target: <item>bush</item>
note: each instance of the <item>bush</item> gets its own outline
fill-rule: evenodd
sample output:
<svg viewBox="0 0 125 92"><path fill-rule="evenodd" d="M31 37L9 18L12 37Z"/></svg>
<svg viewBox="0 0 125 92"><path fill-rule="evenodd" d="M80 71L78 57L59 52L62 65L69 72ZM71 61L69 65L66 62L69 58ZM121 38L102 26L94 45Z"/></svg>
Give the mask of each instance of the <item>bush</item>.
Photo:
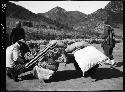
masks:
<svg viewBox="0 0 125 92"><path fill-rule="evenodd" d="M91 42L91 44L96 43L94 44L99 44L103 41L99 41L98 39L93 39Z"/></svg>

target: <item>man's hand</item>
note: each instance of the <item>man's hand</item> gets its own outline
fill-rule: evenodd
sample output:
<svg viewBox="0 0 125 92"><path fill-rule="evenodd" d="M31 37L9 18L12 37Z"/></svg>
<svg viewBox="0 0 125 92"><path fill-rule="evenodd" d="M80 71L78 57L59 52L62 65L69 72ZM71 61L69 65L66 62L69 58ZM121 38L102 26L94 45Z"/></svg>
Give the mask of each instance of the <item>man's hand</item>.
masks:
<svg viewBox="0 0 125 92"><path fill-rule="evenodd" d="M34 58L34 55L29 52L27 52L24 56L26 60L30 60Z"/></svg>

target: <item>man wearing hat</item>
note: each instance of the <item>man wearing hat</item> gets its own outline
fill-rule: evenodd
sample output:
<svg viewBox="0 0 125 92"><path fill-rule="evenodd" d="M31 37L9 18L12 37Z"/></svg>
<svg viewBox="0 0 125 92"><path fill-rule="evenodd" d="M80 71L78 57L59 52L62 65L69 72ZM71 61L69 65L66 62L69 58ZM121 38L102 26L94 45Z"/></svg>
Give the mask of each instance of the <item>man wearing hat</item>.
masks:
<svg viewBox="0 0 125 92"><path fill-rule="evenodd" d="M27 44L26 44L24 39L22 39L18 41L14 44L8 47L7 46L6 53L6 68L7 70L6 71L8 76L16 81L18 81L19 80L18 75L22 73L23 72L27 71L27 69L25 67L25 63L29 62L25 59L25 56L24 58L25 53L29 52L29 48Z"/></svg>
<svg viewBox="0 0 125 92"><path fill-rule="evenodd" d="M17 21L16 23L16 27L12 29L12 31L10 37L10 43L13 44L19 40L21 39L25 39L25 32L23 28L21 26L21 21Z"/></svg>
<svg viewBox="0 0 125 92"><path fill-rule="evenodd" d="M104 39L104 40L101 45L102 49L103 48L105 55L109 57L111 61L111 65L114 66L116 65L116 62L114 61L113 54L113 49L115 46L116 42L114 36L115 38L114 30L111 26L107 24L107 21L104 26L104 34L102 35L102 39Z"/></svg>

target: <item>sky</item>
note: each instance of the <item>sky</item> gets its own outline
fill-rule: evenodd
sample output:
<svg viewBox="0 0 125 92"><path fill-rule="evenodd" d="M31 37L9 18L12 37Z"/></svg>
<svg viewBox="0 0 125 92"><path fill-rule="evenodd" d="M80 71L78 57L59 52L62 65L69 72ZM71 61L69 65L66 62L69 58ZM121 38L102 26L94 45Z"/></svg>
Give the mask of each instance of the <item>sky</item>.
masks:
<svg viewBox="0 0 125 92"><path fill-rule="evenodd" d="M83 13L88 14L92 13L101 8L103 8L110 2L108 1L20 1L16 2L10 1L18 5L22 6L27 9L31 11L32 11L32 12L37 14L38 13L43 13L47 12L53 8L57 6L58 6L66 10L67 11L79 11Z"/></svg>

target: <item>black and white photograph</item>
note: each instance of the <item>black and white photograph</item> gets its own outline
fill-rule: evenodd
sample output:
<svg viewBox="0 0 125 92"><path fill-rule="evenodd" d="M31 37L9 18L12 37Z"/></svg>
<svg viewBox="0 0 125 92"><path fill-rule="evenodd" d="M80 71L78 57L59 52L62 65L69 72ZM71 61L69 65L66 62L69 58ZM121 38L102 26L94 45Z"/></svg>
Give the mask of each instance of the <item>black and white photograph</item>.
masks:
<svg viewBox="0 0 125 92"><path fill-rule="evenodd" d="M5 42L5 47L6 59L2 62L6 61L5 68L6 91L104 91L115 90L119 91L123 90L123 1L69 1L64 1L8 1L2 5L5 9L5 32L2 32L6 34Z"/></svg>

